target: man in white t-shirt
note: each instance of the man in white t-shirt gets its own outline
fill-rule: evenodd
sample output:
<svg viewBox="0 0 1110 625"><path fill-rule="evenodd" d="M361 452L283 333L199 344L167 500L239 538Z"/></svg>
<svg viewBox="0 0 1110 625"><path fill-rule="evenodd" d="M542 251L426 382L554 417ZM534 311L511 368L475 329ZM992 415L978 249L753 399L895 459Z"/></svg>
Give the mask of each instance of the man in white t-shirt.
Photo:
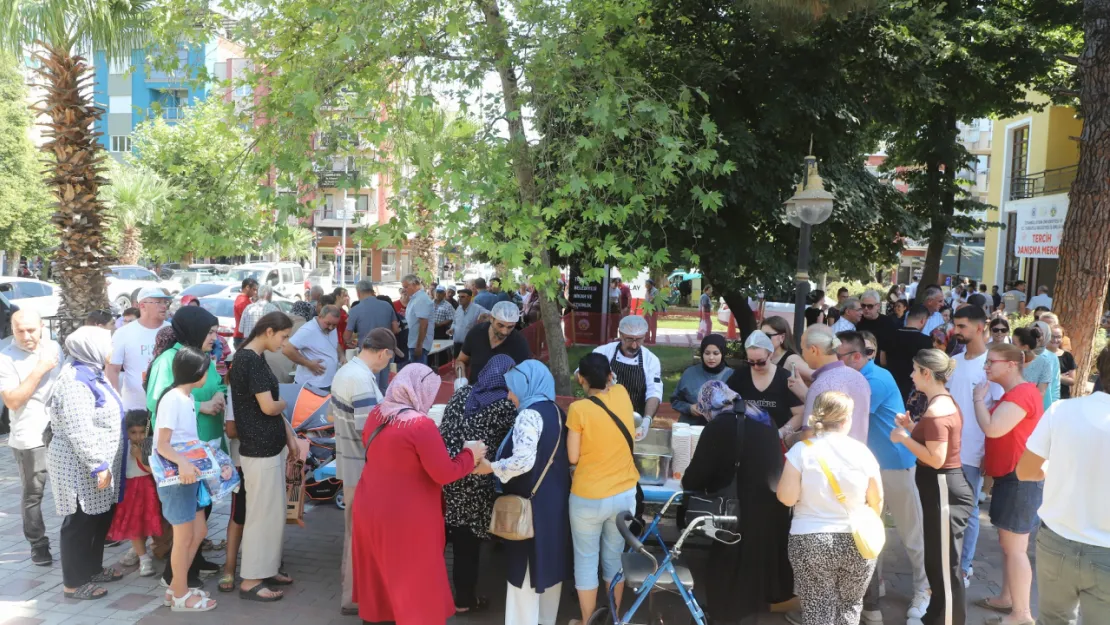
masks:
<svg viewBox="0 0 1110 625"><path fill-rule="evenodd" d="M57 343L42 336L42 321L36 312L20 310L11 316L12 342L0 352L0 399L10 412L11 430L7 441L15 459L21 483L21 507L23 532L31 547L33 565L48 566L53 562L41 509L41 503L48 474L46 460L50 420L47 406L62 364L62 353Z"/></svg>
<svg viewBox="0 0 1110 625"><path fill-rule="evenodd" d="M905 296L908 302L912 304L917 294L920 279L918 276L914 276L912 282L906 287L905 292Z"/></svg>
<svg viewBox="0 0 1110 625"><path fill-rule="evenodd" d="M987 356L985 337L987 318L982 308L977 306L967 306L954 313L954 338L966 346L964 351L954 356L956 368L947 385L948 389L964 417L960 452L962 469L975 497L964 536L961 559L965 588L970 578L979 530L979 504L978 495L982 486L981 464L985 451L985 435L975 418L973 391L976 386L987 381L984 367ZM987 402L992 403L999 400L1005 391L997 384L991 383Z"/></svg>
<svg viewBox="0 0 1110 625"><path fill-rule="evenodd" d="M395 335L388 328L375 328L368 333L362 342L359 354L339 370L334 377L329 411L335 426L337 476L343 483L343 494L345 501L345 535L343 548L341 610L345 614L357 614L357 607L352 598L353 584L351 557L351 505L365 462L365 448L362 444L363 430L370 412L381 400L383 395L377 384L377 377L380 372L387 370L393 357L403 358L403 353L398 349Z"/></svg>
<svg viewBox="0 0 1110 625"><path fill-rule="evenodd" d="M162 289L157 287L146 287L141 290L138 297L140 316L135 322L126 325L116 331L112 338L113 349L106 371L107 378L114 388L121 394L124 410L146 409L147 398L143 383L143 379L153 359L157 334L164 327L169 326L166 322L168 307L173 298Z"/></svg>
<svg viewBox="0 0 1110 625"><path fill-rule="evenodd" d="M1016 470L1019 480L1044 481L1043 501L1038 513L1043 523L1036 536L1038 605L1037 622L1046 625L1075 624L1081 608L1084 623L1097 624L1110 623L1110 603L1106 595L1110 582L1110 500L1106 496L1105 481L1110 472L1110 395L1100 391L1088 396L1058 401L1046 411L1030 436ZM1110 348L1106 348L1098 355L1097 364L1102 388L1110 388Z"/></svg>
<svg viewBox="0 0 1110 625"><path fill-rule="evenodd" d="M943 325L944 321L940 311L944 303L944 293L940 287L933 285L926 288L921 297L923 304L930 314L921 332L926 335L931 335L933 330Z"/></svg>
<svg viewBox="0 0 1110 625"><path fill-rule="evenodd" d="M1029 299L1026 308L1034 310L1039 307L1044 307L1051 311L1053 303L1053 299L1049 294L1048 286L1042 285L1037 288L1037 295Z"/></svg>
<svg viewBox="0 0 1110 625"><path fill-rule="evenodd" d="M282 353L297 366L294 382L301 385L308 384L322 390L330 390L333 379L339 366L345 362L345 355L340 351L337 332L341 311L335 304L322 307L320 314L314 319L304 324L285 344Z"/></svg>

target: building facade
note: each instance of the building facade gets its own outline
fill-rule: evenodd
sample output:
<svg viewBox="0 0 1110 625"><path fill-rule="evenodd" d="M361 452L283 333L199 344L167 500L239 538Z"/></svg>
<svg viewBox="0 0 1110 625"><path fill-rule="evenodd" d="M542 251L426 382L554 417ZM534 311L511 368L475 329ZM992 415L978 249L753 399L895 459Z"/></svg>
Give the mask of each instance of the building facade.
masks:
<svg viewBox="0 0 1110 625"><path fill-rule="evenodd" d="M1001 288L1016 280L1026 280L1028 293L1033 294L1038 286L1046 286L1054 292L1060 239L1068 208L1068 193L1077 171L1079 152L1077 138L1082 132L1082 122L1072 107L1049 105L1047 97L1039 96L1033 101L1046 106L1041 110L994 121L995 138L990 156L996 165L990 170L989 203L995 208L988 211L987 220L1004 224L1005 229L993 228L987 232L984 265L984 278Z"/></svg>

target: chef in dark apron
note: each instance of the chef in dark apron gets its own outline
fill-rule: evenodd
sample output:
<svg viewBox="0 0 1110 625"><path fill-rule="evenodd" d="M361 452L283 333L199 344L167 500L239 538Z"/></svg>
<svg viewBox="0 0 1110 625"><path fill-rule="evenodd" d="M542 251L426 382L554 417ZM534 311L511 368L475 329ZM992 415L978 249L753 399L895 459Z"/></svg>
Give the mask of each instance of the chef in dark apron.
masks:
<svg viewBox="0 0 1110 625"><path fill-rule="evenodd" d="M663 388L660 360L643 345L648 331L648 325L645 317L635 315L622 318L618 326L618 341L597 347L594 351L610 358L610 367L617 382L625 387L631 399L634 411L644 417L637 431L632 434L635 440L640 440L646 435L662 400ZM637 484L637 496L636 517L641 518L643 510L643 492Z"/></svg>

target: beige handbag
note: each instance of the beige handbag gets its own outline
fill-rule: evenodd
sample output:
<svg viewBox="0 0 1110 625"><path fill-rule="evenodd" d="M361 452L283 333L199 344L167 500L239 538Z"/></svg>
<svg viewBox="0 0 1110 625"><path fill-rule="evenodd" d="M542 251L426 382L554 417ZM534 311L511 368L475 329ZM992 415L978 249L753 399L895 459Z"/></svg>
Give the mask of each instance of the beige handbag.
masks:
<svg viewBox="0 0 1110 625"><path fill-rule="evenodd" d="M534 530L531 498L536 494L553 462L561 444L562 422L562 411L557 408L558 414L558 439L550 457L543 471L537 480L530 494L527 498L517 495L501 495L494 502L493 511L489 527L489 534L508 540L526 540L534 538Z"/></svg>
<svg viewBox="0 0 1110 625"><path fill-rule="evenodd" d="M852 533L857 549L862 557L869 560L877 558L885 544L886 536L885 526L881 518L869 505L850 507L835 477L822 457L818 455L817 459L836 497L847 510ZM813 447L813 442L807 439L803 442L809 447Z"/></svg>

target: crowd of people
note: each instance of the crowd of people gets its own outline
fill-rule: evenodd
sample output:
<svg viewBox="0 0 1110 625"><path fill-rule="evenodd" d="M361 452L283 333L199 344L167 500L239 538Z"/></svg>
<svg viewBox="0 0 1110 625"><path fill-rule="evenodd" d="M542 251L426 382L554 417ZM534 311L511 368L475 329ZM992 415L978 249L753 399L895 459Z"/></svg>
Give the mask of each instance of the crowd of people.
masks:
<svg viewBox="0 0 1110 625"><path fill-rule="evenodd" d="M168 316L169 296L155 287L141 291L134 319L119 324L95 313L60 346L43 335L41 319L23 310L12 316L13 343L0 352L0 397L13 414L11 438L23 490L23 526L36 565L53 563L40 505L48 478L62 524L60 542L65 597L98 600L123 573L102 563L106 541L132 542L122 564L154 576L154 559L169 556L162 573L166 605L176 612L200 612L217 608L202 579L220 574L218 590L259 602L280 601L293 579L283 568L287 464L301 453L278 392L281 358L288 362L295 382L328 392L336 434L336 465L346 498L340 610L366 621L422 625L489 608L490 599L479 595L481 542L491 539L497 497L514 494L532 505L530 538L506 541L506 624L555 624L564 581L574 580L581 624L588 621L621 565L620 513L643 514L633 442L647 435L664 399L660 359L644 345L652 330L648 318L624 313L613 340L576 362L581 398L560 409L551 372L533 356L518 330L532 308L482 280L457 291L405 276L399 308L362 280L356 305L344 290L312 293L289 314L273 309L269 289L247 279L235 304L236 326L229 347L214 316L190 300ZM864 515L887 515L912 565L913 593L907 614L908 623L964 624L984 482L990 480L990 515L1004 559L1001 592L978 602L1002 625L1034 623L1029 540L1036 536L1040 623L1073 623L1081 603L1085 622L1110 622L1096 572L1110 557L1110 514L1093 491L1110 458L1110 397L1101 391L1072 400L1076 366L1055 316L1044 310L1034 325L1011 330L1008 318L974 293L966 300L914 282L902 293L842 295L834 322L817 306L797 344L789 323L772 316L744 340L744 362L728 366L724 337L706 332L695 364L684 372L669 401L682 422L705 426L681 487L713 494L730 489L739 505L741 542L711 545L705 609L714 623L738 622L797 597L801 608L787 617L805 625L882 622L882 561L859 547ZM192 466L174 446L192 440L208 441L229 453L241 475L223 544L206 542L210 509ZM434 335L454 338L458 380L438 422L429 415L443 380L426 362ZM150 468L153 453L183 467L179 484L157 487ZM1110 349L1097 356L1102 388L1110 381ZM219 548L227 553L222 568L203 555ZM444 551L451 544L454 576L449 584Z"/></svg>

